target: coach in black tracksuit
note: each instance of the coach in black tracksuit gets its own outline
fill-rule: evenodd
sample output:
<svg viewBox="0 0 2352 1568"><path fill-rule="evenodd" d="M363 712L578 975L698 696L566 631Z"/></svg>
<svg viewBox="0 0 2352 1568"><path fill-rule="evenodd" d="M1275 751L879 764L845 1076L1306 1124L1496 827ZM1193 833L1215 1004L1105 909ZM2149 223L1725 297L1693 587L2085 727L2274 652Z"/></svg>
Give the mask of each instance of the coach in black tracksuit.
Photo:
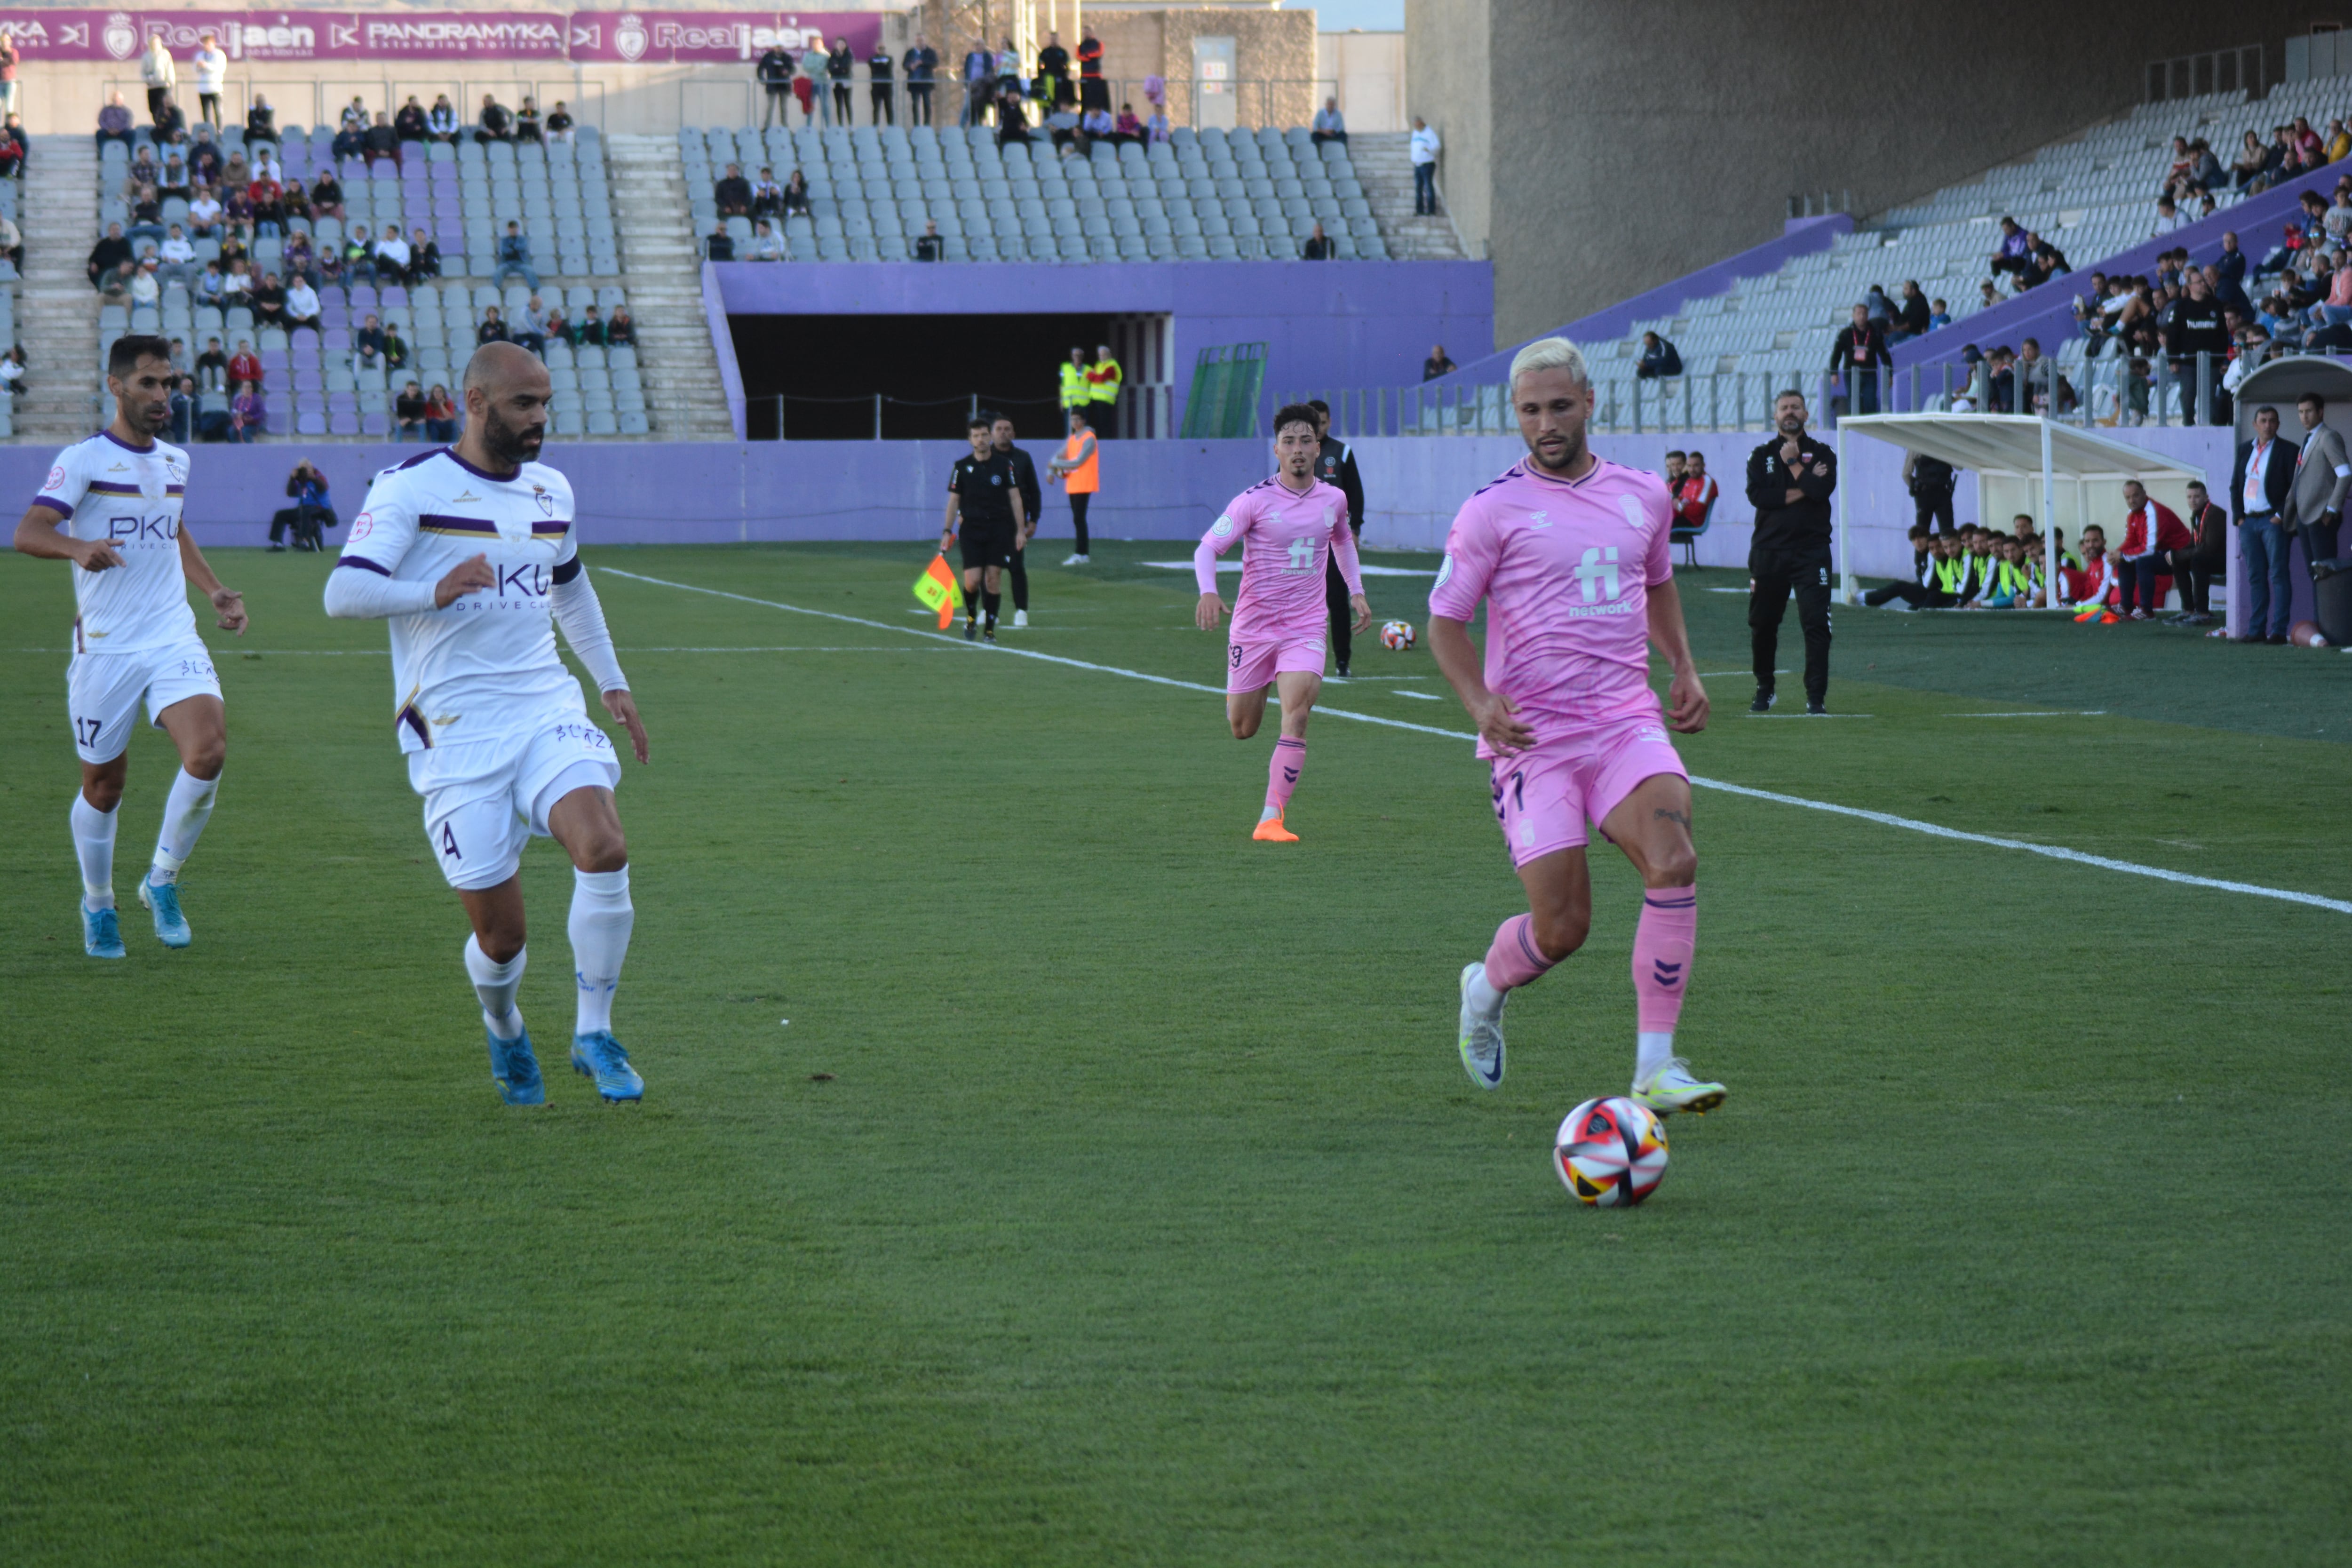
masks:
<svg viewBox="0 0 2352 1568"><path fill-rule="evenodd" d="M1015 626L1024 626L1028 595L1028 582L1025 567L1025 535L1033 534L1041 513L1042 495L1033 458L1014 444L1014 427L1011 417L999 413L992 422L992 433L994 447L1010 464L1023 499L1027 527L1016 537L1008 574L1016 617Z"/></svg>
<svg viewBox="0 0 2352 1568"><path fill-rule="evenodd" d="M1804 679L1809 714L1824 713L1831 640L1832 522L1830 500L1836 484L1834 452L1805 433L1807 408L1801 394L1783 392L1775 401L1775 420L1780 435L1753 450L1748 465L1747 495L1756 512L1749 561L1752 582L1749 618L1757 691L1750 711L1766 712L1774 701L1778 632L1792 591L1806 647Z"/></svg>
<svg viewBox="0 0 2352 1568"><path fill-rule="evenodd" d="M1318 415L1320 450L1313 469L1314 479L1339 489L1346 498L1349 525L1359 541L1364 521L1364 496L1357 464L1348 445L1329 433L1330 418L1328 406L1318 400L1308 405ZM1349 593L1334 552L1327 560L1327 600L1331 642L1339 677L1349 676L1353 612L1349 601Z"/></svg>

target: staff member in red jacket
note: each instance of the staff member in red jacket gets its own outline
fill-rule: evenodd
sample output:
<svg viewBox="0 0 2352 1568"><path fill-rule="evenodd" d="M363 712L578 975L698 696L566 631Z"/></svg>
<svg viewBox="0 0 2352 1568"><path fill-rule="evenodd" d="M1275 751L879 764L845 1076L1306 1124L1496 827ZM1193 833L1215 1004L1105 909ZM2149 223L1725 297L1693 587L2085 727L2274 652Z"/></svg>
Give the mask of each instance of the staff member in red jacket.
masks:
<svg viewBox="0 0 2352 1568"><path fill-rule="evenodd" d="M2159 573L2168 570L2168 556L2173 551L2194 549L2196 540L2176 513L2152 499L2137 480L2126 480L2122 489L2128 508L2122 542L2116 552L2121 567L2119 572L2123 610L2131 620L2150 620L2160 606L2157 581Z"/></svg>

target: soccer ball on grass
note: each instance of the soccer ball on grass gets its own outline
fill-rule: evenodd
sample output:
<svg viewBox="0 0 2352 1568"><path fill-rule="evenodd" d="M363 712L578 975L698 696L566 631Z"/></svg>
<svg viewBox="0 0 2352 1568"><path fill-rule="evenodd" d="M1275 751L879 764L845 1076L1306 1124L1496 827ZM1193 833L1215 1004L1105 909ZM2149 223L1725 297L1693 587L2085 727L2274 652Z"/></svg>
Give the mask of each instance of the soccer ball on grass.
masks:
<svg viewBox="0 0 2352 1568"><path fill-rule="evenodd" d="M1571 1194L1588 1205L1599 1207L1633 1206L1653 1194L1664 1174L1668 1161L1667 1142L1661 1120L1646 1108L1625 1097L1591 1099L1576 1107L1562 1122L1556 1138L1555 1170Z"/></svg>
<svg viewBox="0 0 2352 1568"><path fill-rule="evenodd" d="M1402 620L1391 619L1384 623L1380 632L1380 641L1383 647L1391 650L1402 651L1412 647L1416 641L1416 630L1411 623Z"/></svg>

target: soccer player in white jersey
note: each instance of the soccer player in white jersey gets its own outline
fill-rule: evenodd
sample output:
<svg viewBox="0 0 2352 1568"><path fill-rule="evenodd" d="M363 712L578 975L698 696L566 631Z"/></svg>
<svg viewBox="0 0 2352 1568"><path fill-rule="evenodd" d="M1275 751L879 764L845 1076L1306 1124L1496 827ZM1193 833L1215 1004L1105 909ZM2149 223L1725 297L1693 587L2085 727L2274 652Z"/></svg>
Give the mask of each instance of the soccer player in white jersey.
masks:
<svg viewBox="0 0 2352 1568"><path fill-rule="evenodd" d="M1632 954L1638 1023L1633 1097L1657 1113L1705 1112L1724 1102L1724 1086L1694 1079L1673 1047L1696 942L1696 865L1688 776L1665 731L1699 731L1709 710L1690 647L1670 560L1671 499L1657 477L1600 459L1586 445L1592 391L1581 354L1566 340L1548 337L1518 352L1510 369L1511 399L1528 455L1465 503L1453 524L1431 601L1431 650L1478 727L1477 755L1490 763L1493 803L1529 908L1501 924L1486 956L1460 974L1459 1051L1465 1068L1481 1089L1498 1087L1506 1070L1501 1016L1507 994L1575 952L1590 931L1591 895L1585 853L1588 820L1623 852L1642 877L1646 892ZM1665 714L1648 683L1648 647L1654 642L1673 668ZM1484 662L1467 630L1483 599L1488 616Z"/></svg>
<svg viewBox="0 0 2352 1568"><path fill-rule="evenodd" d="M1269 683L1280 692L1280 734L1270 755L1266 794L1253 837L1255 841L1297 842L1283 818L1305 763L1307 725L1319 689L1325 655L1327 563L1336 559L1349 592L1358 633L1370 624L1345 495L1314 478L1313 467L1321 449L1316 416L1307 405L1290 405L1276 414L1277 473L1232 500L1196 547L1197 626L1214 632L1225 609L1215 581L1215 559L1238 542L1244 546L1243 579L1234 602L1227 658L1227 713L1232 732L1239 741L1253 738L1262 722Z"/></svg>
<svg viewBox="0 0 2352 1568"><path fill-rule="evenodd" d="M508 1104L542 1104L545 1087L516 1001L527 959L519 855L532 835L554 837L576 866L569 929L579 994L571 1062L610 1101L641 1100L644 1082L611 1030L612 1005L633 924L625 842L613 795L621 770L605 731L589 720L578 681L558 658L552 621L598 685L606 711L626 730L640 763L649 745L572 534L573 494L563 474L538 461L551 397L549 374L538 357L513 344L489 343L475 353L463 379L467 423L461 441L378 473L325 589L326 611L334 617L390 619L395 698L392 721L423 806L427 843L473 924L463 959L482 1006L493 1077Z"/></svg>
<svg viewBox="0 0 2352 1568"><path fill-rule="evenodd" d="M242 634L247 620L239 594L222 586L182 521L188 454L156 438L168 423L174 376L166 339L125 335L109 352L107 384L117 407L110 427L62 450L15 533L14 548L31 556L69 561L77 609L68 710L83 776L69 818L83 885L81 907L86 952L96 958L125 957L112 889L112 861L131 726L143 696L151 724L170 735L183 763L168 796L153 860L138 890L163 945L186 948L193 935L179 906L177 879L212 813L226 752L225 707L215 670L197 631L185 588L192 583L211 601L220 627Z"/></svg>

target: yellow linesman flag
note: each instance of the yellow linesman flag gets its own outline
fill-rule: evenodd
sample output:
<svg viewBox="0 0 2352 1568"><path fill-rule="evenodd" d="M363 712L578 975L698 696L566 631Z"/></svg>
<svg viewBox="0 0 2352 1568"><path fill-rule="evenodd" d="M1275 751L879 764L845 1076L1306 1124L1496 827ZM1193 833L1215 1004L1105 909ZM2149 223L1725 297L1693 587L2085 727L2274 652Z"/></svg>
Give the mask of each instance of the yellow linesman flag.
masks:
<svg viewBox="0 0 2352 1568"><path fill-rule="evenodd" d="M913 584L913 595L925 607L938 612L940 629L948 629L962 602L956 576L946 562L943 554L938 554Z"/></svg>

